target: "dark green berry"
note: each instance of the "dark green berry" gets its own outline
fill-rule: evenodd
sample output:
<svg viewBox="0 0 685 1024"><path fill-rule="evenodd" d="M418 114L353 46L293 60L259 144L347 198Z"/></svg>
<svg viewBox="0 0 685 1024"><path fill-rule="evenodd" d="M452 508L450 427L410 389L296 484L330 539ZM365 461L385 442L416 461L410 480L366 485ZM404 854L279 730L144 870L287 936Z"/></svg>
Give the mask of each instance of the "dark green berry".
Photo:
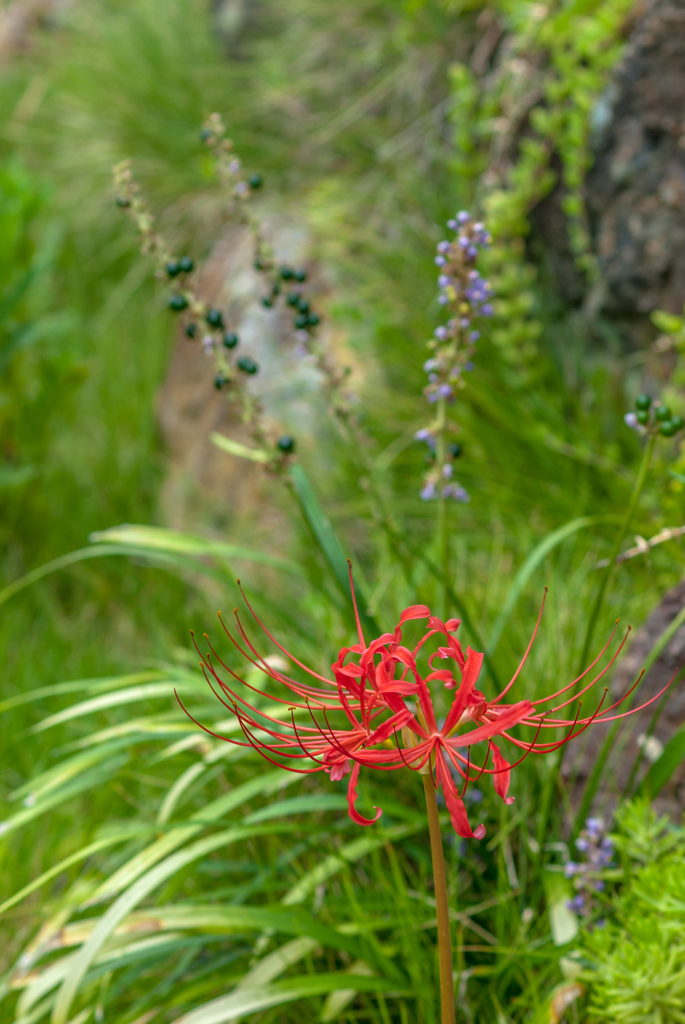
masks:
<svg viewBox="0 0 685 1024"><path fill-rule="evenodd" d="M263 178L261 174L257 173L253 173L249 178L249 184L253 189L257 189L261 187L263 183Z"/></svg>
<svg viewBox="0 0 685 1024"><path fill-rule="evenodd" d="M180 266L179 262L175 260L170 260L166 265L166 271L169 277L173 278L177 276L180 272Z"/></svg>
<svg viewBox="0 0 685 1024"><path fill-rule="evenodd" d="M197 329L197 325L194 323L188 323L185 328L185 332L186 336L190 339L194 339L196 335Z"/></svg>
<svg viewBox="0 0 685 1024"><path fill-rule="evenodd" d="M226 332L223 337L223 345L228 349L233 349L238 345L239 339L237 334L233 332Z"/></svg>
<svg viewBox="0 0 685 1024"><path fill-rule="evenodd" d="M665 405L661 405L656 407L655 412L655 416L656 420L663 423L671 419L671 412L669 407Z"/></svg>
<svg viewBox="0 0 685 1024"><path fill-rule="evenodd" d="M277 282L273 284L272 289L272 296L276 296L280 294L281 288L280 284Z"/></svg>
<svg viewBox="0 0 685 1024"><path fill-rule="evenodd" d="M245 373L251 375L258 373L258 364L253 360L250 357L244 356L237 361L238 368Z"/></svg>
<svg viewBox="0 0 685 1024"><path fill-rule="evenodd" d="M129 198L122 196L118 196L115 200L116 205L121 208L125 208L130 207L131 204Z"/></svg>
<svg viewBox="0 0 685 1024"><path fill-rule="evenodd" d="M269 308L273 306L273 299L269 296L264 296L261 301L263 306Z"/></svg>
<svg viewBox="0 0 685 1024"><path fill-rule="evenodd" d="M457 443L449 444L448 450L452 457L453 458L458 458L462 452L462 448L461 444Z"/></svg>
<svg viewBox="0 0 685 1024"><path fill-rule="evenodd" d="M660 433L665 437L670 437L674 436L678 429L677 425L670 419L661 423L660 429Z"/></svg>
<svg viewBox="0 0 685 1024"><path fill-rule="evenodd" d="M184 256L178 261L178 265L181 272L185 273L189 273L193 271L194 267L194 262L189 256Z"/></svg>
<svg viewBox="0 0 685 1024"><path fill-rule="evenodd" d="M639 410L636 415L637 422L643 426L649 424L650 414L648 410Z"/></svg>
<svg viewBox="0 0 685 1024"><path fill-rule="evenodd" d="M222 373L218 373L215 377L214 381L214 385L217 390L221 390L230 381Z"/></svg>
<svg viewBox="0 0 685 1024"><path fill-rule="evenodd" d="M278 449L285 454L289 454L293 452L295 447L295 439L289 435L284 435L279 438L277 445Z"/></svg>
<svg viewBox="0 0 685 1024"><path fill-rule="evenodd" d="M286 300L288 305L292 307L297 307L299 303L301 297L299 293L295 292L290 292L288 295Z"/></svg>
<svg viewBox="0 0 685 1024"><path fill-rule="evenodd" d="M268 268L264 261L257 257L254 261L254 269L262 271Z"/></svg>
<svg viewBox="0 0 685 1024"><path fill-rule="evenodd" d="M298 329L306 328L309 323L309 318L307 314L300 314L296 316L293 322L295 327Z"/></svg>
<svg viewBox="0 0 685 1024"><path fill-rule="evenodd" d="M302 313L308 313L310 309L310 302L303 297L301 297L298 302L297 307Z"/></svg>
<svg viewBox="0 0 685 1024"><path fill-rule="evenodd" d="M294 270L293 276L295 280L301 283L307 280L307 275L306 271L302 269Z"/></svg>
<svg viewBox="0 0 685 1024"><path fill-rule="evenodd" d="M168 301L168 307L175 312L180 312L187 308L188 304L184 296L180 294L173 294Z"/></svg>
<svg viewBox="0 0 685 1024"><path fill-rule="evenodd" d="M212 138L213 134L212 130L208 128L204 128L200 133L200 137L201 141L206 142Z"/></svg>
<svg viewBox="0 0 685 1024"><path fill-rule="evenodd" d="M314 313L310 313L308 316L308 324L313 327L317 326L320 322L320 318L318 314Z"/></svg>
<svg viewBox="0 0 685 1024"><path fill-rule="evenodd" d="M643 411L648 410L651 405L651 397L647 394L641 394L636 397L635 404L636 409Z"/></svg>
<svg viewBox="0 0 685 1024"><path fill-rule="evenodd" d="M294 275L293 269L288 266L283 266L280 270L280 274L281 278L285 281L291 280Z"/></svg>
<svg viewBox="0 0 685 1024"><path fill-rule="evenodd" d="M685 420L682 416L678 415L671 416L671 423L675 426L676 432L682 429L685 425Z"/></svg>
<svg viewBox="0 0 685 1024"><path fill-rule="evenodd" d="M210 308L205 315L206 322L213 328L222 328L224 325L222 312L215 308Z"/></svg>

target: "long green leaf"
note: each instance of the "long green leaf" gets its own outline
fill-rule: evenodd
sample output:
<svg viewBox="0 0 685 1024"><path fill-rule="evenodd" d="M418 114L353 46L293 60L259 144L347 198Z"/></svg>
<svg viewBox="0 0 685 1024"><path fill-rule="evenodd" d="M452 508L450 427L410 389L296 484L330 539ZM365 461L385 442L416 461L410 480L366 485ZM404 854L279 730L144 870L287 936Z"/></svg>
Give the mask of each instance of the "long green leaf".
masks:
<svg viewBox="0 0 685 1024"><path fill-rule="evenodd" d="M267 795L298 780L298 776L278 769L258 774L248 781L216 799L191 816L187 822L176 826L134 857L108 879L89 899L88 906L115 896L175 849L201 832L208 825L213 825L225 815L257 796Z"/></svg>
<svg viewBox="0 0 685 1024"><path fill-rule="evenodd" d="M83 691L92 692L109 691L134 684L162 680L168 677L166 673L156 670L120 676L101 677L71 681L38 688L10 697L0 703L0 713L18 706L48 697Z"/></svg>
<svg viewBox="0 0 685 1024"><path fill-rule="evenodd" d="M27 896L70 867L101 851L117 844L150 832L153 828L143 825L134 825L132 826L124 826L116 833L98 839L59 862L0 905L0 915L19 902Z"/></svg>
<svg viewBox="0 0 685 1024"><path fill-rule="evenodd" d="M328 564L345 599L352 608L352 597L350 589L348 563L345 553L329 519L322 508L315 490L303 468L299 463L295 463L290 469L290 479L294 492L303 514L325 559ZM360 587L356 585L360 617L363 627L369 638L378 636L380 631L374 619L366 610L367 601Z"/></svg>
<svg viewBox="0 0 685 1024"><path fill-rule="evenodd" d="M73 1001L89 968L105 943L130 912L158 886L194 861L230 844L283 830L291 831L286 826L255 826L248 828L237 827L202 839L193 845L170 856L147 872L119 896L99 921L88 939L75 956L72 966L60 989L52 1015L52 1024L66 1024Z"/></svg>
<svg viewBox="0 0 685 1024"><path fill-rule="evenodd" d="M635 793L635 797L643 797L650 800L655 798L669 780L674 772L685 759L685 728L681 728L674 734L666 745L661 755L650 767Z"/></svg>
<svg viewBox="0 0 685 1024"><path fill-rule="evenodd" d="M347 798L340 794L312 794L277 802L252 813L242 820L244 824L251 824L269 820L273 818L303 814L309 814L317 811L334 810L347 810Z"/></svg>
<svg viewBox="0 0 685 1024"><path fill-rule="evenodd" d="M302 577L303 572L298 565L285 559L263 552L224 542L207 540L198 536L158 527L134 524L124 524L103 531L92 533L88 539L94 543L104 543L139 548L149 551L160 551L202 557L215 557L229 559L240 559L277 568Z"/></svg>
<svg viewBox="0 0 685 1024"><path fill-rule="evenodd" d="M54 714L33 726L30 730L35 733L41 732L68 721L104 710L145 700L167 697L173 698L174 691L196 693L201 687L201 680L196 684L178 682L158 682L139 685L90 698Z"/></svg>
<svg viewBox="0 0 685 1024"><path fill-rule="evenodd" d="M257 987L253 989L241 988L230 995L212 1001L176 1019L172 1024L222 1024L239 1016L291 1002L327 994L332 991L350 987L350 974L343 971L293 977L271 985ZM354 975L354 986L357 991L372 992L393 992L400 996L412 995L411 990L399 989L396 981L383 978Z"/></svg>
<svg viewBox="0 0 685 1024"><path fill-rule="evenodd" d="M549 553L566 539L574 533L588 526L607 521L615 517L599 516L585 516L573 520L554 531L537 544L533 550L528 556L519 570L510 588L499 616L494 625L488 640L487 649L488 654L492 657L522 591L528 580Z"/></svg>

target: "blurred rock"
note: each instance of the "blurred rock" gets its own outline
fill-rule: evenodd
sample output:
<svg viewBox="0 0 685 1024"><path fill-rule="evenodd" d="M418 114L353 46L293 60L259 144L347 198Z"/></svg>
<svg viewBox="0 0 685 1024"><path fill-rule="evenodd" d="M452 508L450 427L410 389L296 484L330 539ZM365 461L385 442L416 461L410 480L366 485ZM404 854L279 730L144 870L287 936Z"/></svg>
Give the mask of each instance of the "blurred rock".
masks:
<svg viewBox="0 0 685 1024"><path fill-rule="evenodd" d="M680 313L685 302L685 0L656 0L638 21L618 68L595 113L594 164L586 178L586 200L604 284L603 307L608 313L619 316L647 313L657 308Z"/></svg>

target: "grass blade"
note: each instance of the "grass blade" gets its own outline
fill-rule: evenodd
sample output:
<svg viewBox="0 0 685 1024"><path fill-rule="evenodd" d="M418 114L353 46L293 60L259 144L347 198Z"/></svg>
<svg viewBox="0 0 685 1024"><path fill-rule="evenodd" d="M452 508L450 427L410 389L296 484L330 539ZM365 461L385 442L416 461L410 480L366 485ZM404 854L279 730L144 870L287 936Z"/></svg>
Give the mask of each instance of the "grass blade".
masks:
<svg viewBox="0 0 685 1024"><path fill-rule="evenodd" d="M305 471L298 462L291 467L290 478L294 492L303 514L325 559L329 566L343 595L352 609L352 600L349 582L349 571L347 559L342 546L333 528L320 503L317 495ZM357 585L356 589L359 599L359 613L363 628L372 637L378 636L380 631L375 621L366 610L367 599Z"/></svg>

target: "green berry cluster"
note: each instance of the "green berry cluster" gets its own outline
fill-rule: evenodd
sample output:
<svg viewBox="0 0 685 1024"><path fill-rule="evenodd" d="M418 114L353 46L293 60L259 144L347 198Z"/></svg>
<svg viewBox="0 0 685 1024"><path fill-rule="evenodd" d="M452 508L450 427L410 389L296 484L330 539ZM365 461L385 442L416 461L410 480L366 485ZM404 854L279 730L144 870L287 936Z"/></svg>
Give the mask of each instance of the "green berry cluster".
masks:
<svg viewBox="0 0 685 1024"><path fill-rule="evenodd" d="M672 413L667 405L659 403L654 403L648 394L640 394L635 401L636 412L635 421L642 427L653 432L657 432L663 436L669 438L673 436L685 427L685 420L682 416Z"/></svg>

